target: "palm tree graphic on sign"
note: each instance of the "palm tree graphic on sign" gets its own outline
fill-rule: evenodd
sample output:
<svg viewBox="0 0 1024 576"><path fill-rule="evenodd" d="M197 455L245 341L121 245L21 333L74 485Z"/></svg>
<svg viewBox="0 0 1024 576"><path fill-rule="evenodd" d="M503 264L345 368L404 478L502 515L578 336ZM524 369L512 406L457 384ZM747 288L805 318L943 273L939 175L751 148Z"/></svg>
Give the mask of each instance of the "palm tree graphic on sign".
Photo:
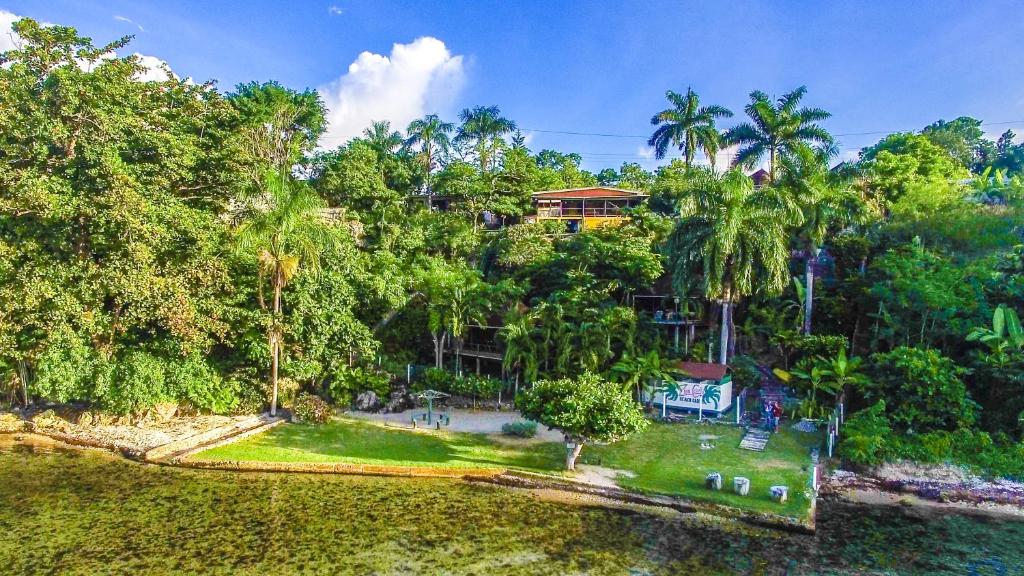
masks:
<svg viewBox="0 0 1024 576"><path fill-rule="evenodd" d="M666 382L665 385L666 385L665 396L668 400L677 401L679 400L679 387L677 383L673 382Z"/></svg>
<svg viewBox="0 0 1024 576"><path fill-rule="evenodd" d="M718 386L707 385L704 389L701 404L714 404L714 407L717 411L720 398L720 390Z"/></svg>

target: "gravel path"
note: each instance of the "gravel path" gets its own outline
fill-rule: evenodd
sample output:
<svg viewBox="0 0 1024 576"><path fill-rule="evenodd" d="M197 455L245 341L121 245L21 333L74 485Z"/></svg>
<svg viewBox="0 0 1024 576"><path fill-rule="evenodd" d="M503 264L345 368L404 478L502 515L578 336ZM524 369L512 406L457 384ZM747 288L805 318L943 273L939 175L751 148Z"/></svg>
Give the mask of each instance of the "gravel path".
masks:
<svg viewBox="0 0 1024 576"><path fill-rule="evenodd" d="M501 434L502 424L524 421L518 412L505 412L454 409L444 412L451 417L449 425L444 429L457 432L462 432L492 434ZM420 415L425 412L425 408L419 408L396 413L372 413L353 411L344 412L345 416L361 419L386 423L390 426L412 428L411 422L414 415ZM549 430L546 426L538 425L536 439L544 441L563 442L564 436L556 430Z"/></svg>

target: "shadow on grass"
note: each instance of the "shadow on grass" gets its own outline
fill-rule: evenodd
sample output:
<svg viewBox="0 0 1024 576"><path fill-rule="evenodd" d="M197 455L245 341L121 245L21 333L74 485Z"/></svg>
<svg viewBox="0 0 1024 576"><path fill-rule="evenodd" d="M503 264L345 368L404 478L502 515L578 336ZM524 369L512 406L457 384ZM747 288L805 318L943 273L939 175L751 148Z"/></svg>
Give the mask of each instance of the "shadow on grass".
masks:
<svg viewBox="0 0 1024 576"><path fill-rule="evenodd" d="M508 446L491 440L482 434L451 432L416 432L390 429L374 424L344 419L338 419L319 426L291 424L276 428L263 435L202 453L198 458L218 460L309 462L336 462L407 466L518 468L537 470L558 470L561 464L562 450L561 445L540 443L527 446Z"/></svg>

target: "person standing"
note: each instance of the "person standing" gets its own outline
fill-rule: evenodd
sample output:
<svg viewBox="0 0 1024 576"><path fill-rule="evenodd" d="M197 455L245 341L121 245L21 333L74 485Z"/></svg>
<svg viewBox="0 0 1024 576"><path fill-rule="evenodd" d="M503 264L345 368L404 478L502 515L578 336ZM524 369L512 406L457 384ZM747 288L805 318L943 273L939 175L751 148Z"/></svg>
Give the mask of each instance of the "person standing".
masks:
<svg viewBox="0 0 1024 576"><path fill-rule="evenodd" d="M782 414L783 414L783 410L780 402L775 401L777 402L773 402L772 411L773 419L772 417L774 432L778 433Z"/></svg>

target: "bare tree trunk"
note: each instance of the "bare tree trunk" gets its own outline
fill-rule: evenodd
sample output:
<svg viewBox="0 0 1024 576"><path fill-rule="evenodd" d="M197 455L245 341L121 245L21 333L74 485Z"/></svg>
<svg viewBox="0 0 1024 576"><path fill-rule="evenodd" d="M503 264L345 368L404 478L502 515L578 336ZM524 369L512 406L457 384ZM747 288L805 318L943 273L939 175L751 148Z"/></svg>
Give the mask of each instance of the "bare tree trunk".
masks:
<svg viewBox="0 0 1024 576"><path fill-rule="evenodd" d="M812 260L815 257L813 248L809 250L806 258L805 277L806 281L805 294L804 327L804 335L810 335L812 330L813 297L814 281L814 264Z"/></svg>
<svg viewBox="0 0 1024 576"><path fill-rule="evenodd" d="M722 310L720 322L721 327L720 340L720 364L727 364L728 357L729 337L729 317L731 313L731 303L727 300L722 300Z"/></svg>
<svg viewBox="0 0 1024 576"><path fill-rule="evenodd" d="M21 383L23 402L23 406L27 409L29 405L29 398L27 385L28 383L28 364L24 359L20 359L17 361L18 367L19 379Z"/></svg>
<svg viewBox="0 0 1024 576"><path fill-rule="evenodd" d="M574 444L572 448L567 447L566 469L570 471L575 471L575 464L584 445L583 441L579 441Z"/></svg>
<svg viewBox="0 0 1024 576"><path fill-rule="evenodd" d="M271 374L272 386L272 394L270 415L275 417L277 408L278 396L278 379L280 348L281 347L280 338L279 319L281 311L281 295L283 279L283 274L279 264L275 273L274 284L274 315L272 323L270 340L272 360Z"/></svg>

